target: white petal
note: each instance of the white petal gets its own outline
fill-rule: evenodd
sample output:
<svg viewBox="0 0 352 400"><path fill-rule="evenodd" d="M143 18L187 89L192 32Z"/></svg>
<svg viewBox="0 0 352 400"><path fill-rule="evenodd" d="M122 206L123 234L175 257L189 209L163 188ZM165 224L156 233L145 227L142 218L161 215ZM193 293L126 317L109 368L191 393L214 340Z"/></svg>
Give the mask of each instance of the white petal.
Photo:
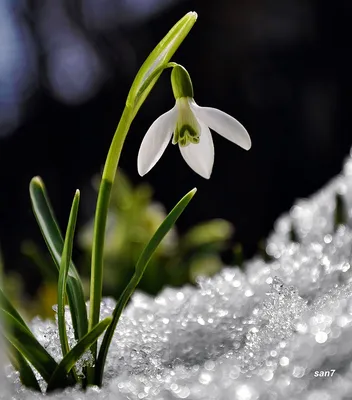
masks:
<svg viewBox="0 0 352 400"><path fill-rule="evenodd" d="M251 141L250 137L248 133L241 123L240 123L234 118L224 112L214 108L206 107L201 107L197 105L194 101L190 101L190 105L198 119L204 123L210 128L227 139L241 147L246 150L249 150L251 147Z"/></svg>
<svg viewBox="0 0 352 400"><path fill-rule="evenodd" d="M179 146L182 155L184 159L187 163L193 170L204 178L209 179L212 171L214 160L214 149L212 137L209 128L205 124L199 121L201 129L200 140L199 144L190 144L184 147Z"/></svg>
<svg viewBox="0 0 352 400"><path fill-rule="evenodd" d="M159 160L164 152L169 142L176 125L177 113L176 105L169 111L162 115L156 120L154 122L148 130L143 139L139 150L137 164L139 174L142 176L149 172Z"/></svg>

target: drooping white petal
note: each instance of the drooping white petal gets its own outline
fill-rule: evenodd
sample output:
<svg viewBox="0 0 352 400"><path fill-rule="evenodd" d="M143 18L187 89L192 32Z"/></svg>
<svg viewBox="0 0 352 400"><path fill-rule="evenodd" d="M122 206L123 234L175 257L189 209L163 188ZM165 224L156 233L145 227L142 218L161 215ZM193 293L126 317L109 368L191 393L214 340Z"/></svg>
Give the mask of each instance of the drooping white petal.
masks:
<svg viewBox="0 0 352 400"><path fill-rule="evenodd" d="M190 100L190 105L197 118L205 124L211 129L215 131L222 136L246 150L249 150L251 147L251 141L250 137L248 133L241 123L240 123L234 118L224 112L214 108L206 107L201 107L197 105L194 101Z"/></svg>
<svg viewBox="0 0 352 400"><path fill-rule="evenodd" d="M149 172L159 160L164 152L169 142L176 125L177 113L176 105L169 111L159 117L149 128L143 139L139 150L137 162L138 173L142 176Z"/></svg>
<svg viewBox="0 0 352 400"><path fill-rule="evenodd" d="M184 159L187 163L193 170L204 178L209 179L212 171L214 160L214 147L212 137L209 128L205 124L199 121L201 129L200 140L199 144L193 144L191 143L185 147L179 146L182 155Z"/></svg>

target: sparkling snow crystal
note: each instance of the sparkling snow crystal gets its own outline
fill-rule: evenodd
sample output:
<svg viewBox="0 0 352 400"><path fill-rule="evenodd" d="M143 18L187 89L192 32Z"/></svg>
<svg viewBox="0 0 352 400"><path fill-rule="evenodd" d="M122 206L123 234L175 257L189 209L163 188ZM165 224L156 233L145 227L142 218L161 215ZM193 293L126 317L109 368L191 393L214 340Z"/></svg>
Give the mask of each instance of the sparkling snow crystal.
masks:
<svg viewBox="0 0 352 400"><path fill-rule="evenodd" d="M310 199L298 201L287 215L281 217L267 243L267 251L274 260L265 262L258 258L248 262L244 270L235 267L227 268L212 278L199 278L197 288L186 286L181 289L167 288L156 298L137 292L122 316L114 337L107 362L103 389L91 388L84 393L73 387L47 397L58 399L121 399L264 400L330 400L349 399L352 395L352 277L351 273L352 231L352 159L348 159L345 165L343 173ZM56 323L35 319L31 325L35 334L56 360L62 358ZM0 399L39 399L45 397L23 388L13 368L6 366L6 384L0 395ZM336 192L343 197L348 213L348 225L334 229L334 216ZM102 318L111 315L115 302L110 299L104 299L101 306ZM290 240L292 227L298 238L297 243ZM91 361L88 352L81 361L80 365ZM72 330L68 335L72 345L74 341Z"/></svg>

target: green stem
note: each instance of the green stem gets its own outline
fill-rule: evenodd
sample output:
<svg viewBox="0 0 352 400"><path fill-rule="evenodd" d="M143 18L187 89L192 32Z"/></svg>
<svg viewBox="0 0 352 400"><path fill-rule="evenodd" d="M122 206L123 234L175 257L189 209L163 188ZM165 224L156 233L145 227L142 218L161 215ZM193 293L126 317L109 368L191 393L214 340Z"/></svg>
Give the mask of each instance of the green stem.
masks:
<svg viewBox="0 0 352 400"><path fill-rule="evenodd" d="M157 80L165 69L169 68L173 68L180 65L174 62L167 62L169 63L163 64L154 70L142 84L138 91L133 100L130 99L130 93L127 98L126 105L131 103L131 107L134 109L133 114L133 119L135 115L136 115L148 94L146 90L153 82Z"/></svg>
<svg viewBox="0 0 352 400"><path fill-rule="evenodd" d="M138 91L138 102L130 102L128 97L124 110L114 136L108 153L103 172L99 190L95 217L92 250L90 291L90 298L89 331L99 323L101 298L102 296L103 272L103 259L106 225L112 187L114 181L121 152L124 142L130 126L140 107L148 94L147 88L157 79L165 68L170 68L178 65L174 63L168 63L156 69L142 86L142 92ZM93 370L88 368L88 379L89 383L93 383L94 377ZM95 343L91 348L92 353L95 360L97 355L97 344Z"/></svg>
<svg viewBox="0 0 352 400"><path fill-rule="evenodd" d="M130 107L126 106L124 110L112 141L107 157L102 176L102 179L99 190L95 218L92 251L90 291L90 303L89 330L99 323L100 311L100 306L102 294L103 272L103 256L105 236L105 231L112 186L114 181L121 152L126 136L133 119L133 111ZM95 359L97 350L96 343L91 349Z"/></svg>
<svg viewBox="0 0 352 400"><path fill-rule="evenodd" d="M105 231L112 186L114 181L121 152L124 142L130 126L136 114L144 100L143 93L152 82L162 73L165 68L173 68L179 64L171 62L157 68L146 81L142 86L138 93L139 103L135 105L133 101L130 106L128 99L119 123L114 135L107 157L102 175L102 179L99 190L95 218L92 251L90 291L90 302L89 331L99 322L100 306L102 293L103 273L103 256L105 237ZM92 349L93 356L96 357L96 343Z"/></svg>

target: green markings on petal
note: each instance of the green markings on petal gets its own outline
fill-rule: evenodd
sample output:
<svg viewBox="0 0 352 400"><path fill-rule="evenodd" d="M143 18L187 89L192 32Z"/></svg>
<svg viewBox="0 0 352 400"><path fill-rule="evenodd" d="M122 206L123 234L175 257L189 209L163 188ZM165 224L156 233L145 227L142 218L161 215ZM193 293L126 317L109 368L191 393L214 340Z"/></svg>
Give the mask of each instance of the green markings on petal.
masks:
<svg viewBox="0 0 352 400"><path fill-rule="evenodd" d="M196 117L191 109L189 104L190 98L183 97L176 100L178 111L178 118L173 138L173 144L177 143L182 147L188 146L190 143L194 144L198 144L200 140L200 133L201 129Z"/></svg>
<svg viewBox="0 0 352 400"><path fill-rule="evenodd" d="M180 146L183 147L187 146L189 143L188 143L186 138L181 138L183 139L180 139L178 143L179 143Z"/></svg>
<svg viewBox="0 0 352 400"><path fill-rule="evenodd" d="M176 129L175 133L177 133L177 135L178 141L174 143L178 143L181 145L180 146L184 147L191 143L196 144L198 144L200 140L199 135L199 133L194 130L192 126L188 125L183 125L179 131L176 127ZM175 136L174 139L175 141Z"/></svg>

